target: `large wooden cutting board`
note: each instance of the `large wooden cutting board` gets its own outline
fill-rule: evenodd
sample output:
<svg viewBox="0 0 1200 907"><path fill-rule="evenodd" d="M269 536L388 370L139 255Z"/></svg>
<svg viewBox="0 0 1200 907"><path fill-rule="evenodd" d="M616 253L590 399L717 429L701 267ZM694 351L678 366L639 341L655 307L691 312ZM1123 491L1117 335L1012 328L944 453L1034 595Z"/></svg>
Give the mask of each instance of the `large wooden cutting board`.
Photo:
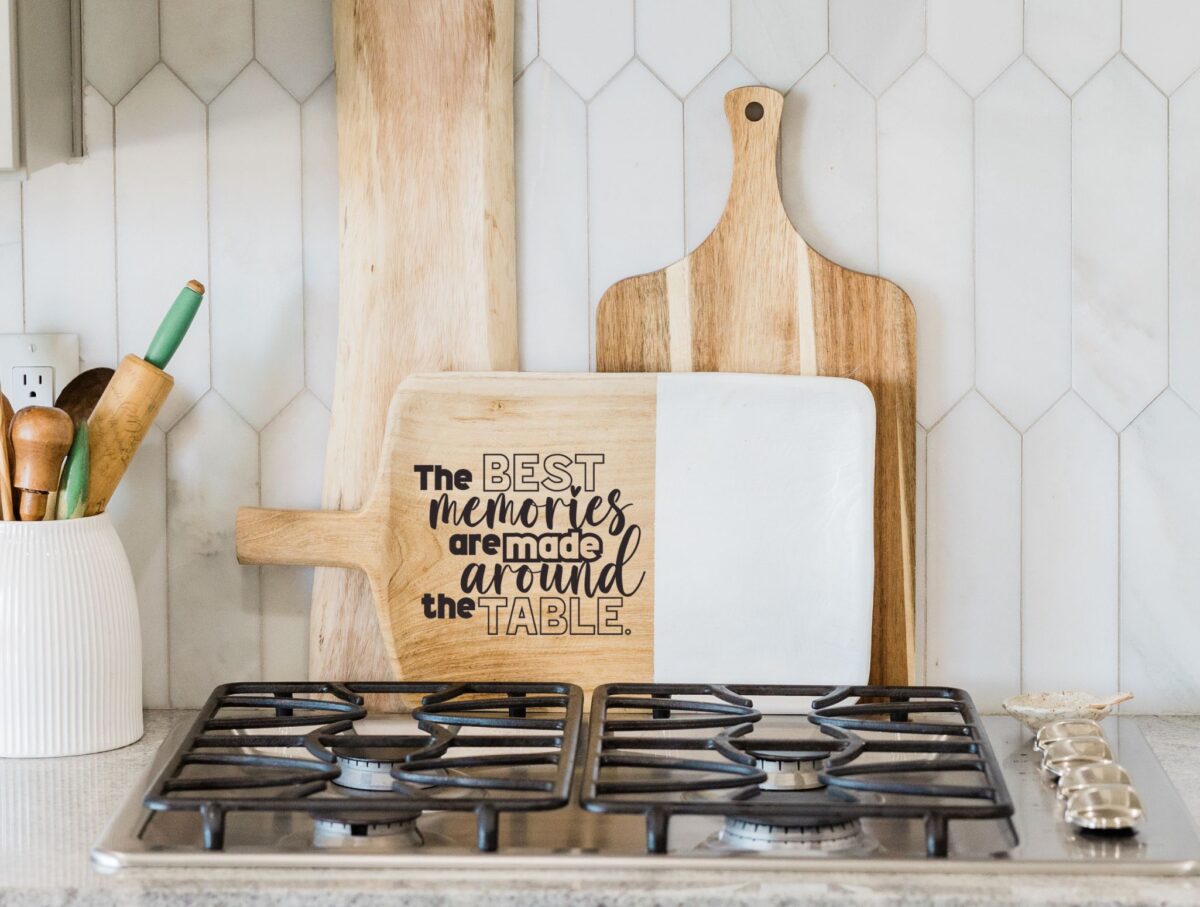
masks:
<svg viewBox="0 0 1200 907"><path fill-rule="evenodd" d="M874 404L864 385L850 380L757 375L442 374L407 378L392 402L375 489L359 512L239 510L236 545L241 562L357 567L369 582L396 679L557 680L592 687L612 680L749 683L862 683L868 675L871 633Z"/></svg>
<svg viewBox="0 0 1200 907"><path fill-rule="evenodd" d="M726 208L713 233L689 256L659 271L622 280L606 290L597 310L596 359L600 371L735 371L854 377L871 388L877 407L875 502L875 590L871 681L875 683L915 683L915 314L909 297L891 281L842 268L811 249L793 228L780 198L776 165L783 96L763 86L731 90L724 99L734 148L733 177Z"/></svg>
<svg viewBox="0 0 1200 907"><path fill-rule="evenodd" d="M365 502L374 482L389 404L398 384L412 371L517 368L512 113L513 0L335 0L333 14L337 88L340 201L340 310L335 387L324 487L324 506L354 511ZM351 570L319 569L315 575L311 621L309 673L315 679L391 679L391 667L365 576Z"/></svg>

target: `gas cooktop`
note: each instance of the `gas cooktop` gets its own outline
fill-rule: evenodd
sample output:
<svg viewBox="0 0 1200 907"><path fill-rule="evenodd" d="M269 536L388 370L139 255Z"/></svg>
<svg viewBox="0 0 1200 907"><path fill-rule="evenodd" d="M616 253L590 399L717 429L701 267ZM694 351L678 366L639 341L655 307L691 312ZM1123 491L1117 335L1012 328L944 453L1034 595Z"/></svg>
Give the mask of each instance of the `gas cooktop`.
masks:
<svg viewBox="0 0 1200 907"><path fill-rule="evenodd" d="M1094 835L1069 827L1032 749L1032 735L1010 718L980 717L966 692L944 687L613 684L596 689L586 717L581 689L559 683L233 683L216 689L192 725L173 733L92 852L98 867L189 865L482 867L643 865L768 869L1189 873L1200 867L1200 842L1182 803L1132 720L1109 719L1105 734L1141 794L1146 816L1134 835ZM405 696L410 712L375 715L364 704L373 693Z"/></svg>

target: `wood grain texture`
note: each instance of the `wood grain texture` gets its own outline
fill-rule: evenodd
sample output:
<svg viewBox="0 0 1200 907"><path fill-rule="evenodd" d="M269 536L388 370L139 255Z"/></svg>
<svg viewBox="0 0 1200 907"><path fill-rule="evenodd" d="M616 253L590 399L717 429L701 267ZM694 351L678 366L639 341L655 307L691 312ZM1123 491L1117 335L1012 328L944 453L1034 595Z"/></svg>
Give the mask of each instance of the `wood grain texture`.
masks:
<svg viewBox="0 0 1200 907"><path fill-rule="evenodd" d="M57 408L42 406L28 406L15 414L10 430L15 452L13 468L13 486L18 495L17 510L22 521L37 521L43 519L47 511L49 494L57 489L61 469L73 437L73 424L69 415Z"/></svg>
<svg viewBox="0 0 1200 907"><path fill-rule="evenodd" d="M91 516L105 511L128 466L175 383L171 376L139 357L129 354L122 360L88 418L89 440L90 445L87 500L84 515Z"/></svg>
<svg viewBox="0 0 1200 907"><path fill-rule="evenodd" d="M724 99L734 150L733 176L725 211L711 235L686 258L662 270L621 280L606 291L598 306L596 356L599 371L729 371L823 375L855 378L868 386L875 397L877 411L875 541L876 577L872 653L872 682L897 684L915 682L915 313L907 294L888 280L847 270L812 251L793 227L781 202L776 165L783 96L767 87L746 87L730 91Z"/></svg>
<svg viewBox="0 0 1200 907"><path fill-rule="evenodd" d="M413 371L517 369L512 99L513 0L463 0L448 4L421 0L335 0L333 14L337 91L340 212L341 218L338 357L324 487L324 506L351 511L363 505L375 479L389 402L400 381ZM344 570L318 569L314 583L308 672L316 679L390 679L393 673L364 574Z"/></svg>
<svg viewBox="0 0 1200 907"><path fill-rule="evenodd" d="M242 563L323 565L359 568L368 581L388 649L390 674L398 679L525 680L560 678L591 688L614 677L649 682L653 668L653 550L656 376L624 376L511 374L411 376L397 392L389 414L377 482L360 512L238 510L237 551ZM637 594L625 597L620 614L624 631L616 636L512 632L501 623L498 633L489 633L489 616L481 609L470 619L430 620L419 604L424 593L462 595L459 578L468 562L500 565L499 556L458 556L448 552L448 533L471 531L430 525L430 506L437 493L420 487L414 466L434 464L473 470L470 489L447 491L447 499L462 507L482 490L484 454L517 452L539 455L601 452L605 461L595 474L597 495L619 489L626 519L640 526L640 541L627 569L630 575L645 574ZM516 596L511 575L498 595ZM544 500L544 493L514 494L513 498ZM536 609L541 593L528 592ZM579 499L585 504L592 498L585 488ZM584 608L596 606L585 594Z"/></svg>
<svg viewBox="0 0 1200 907"><path fill-rule="evenodd" d="M14 414L13 408L5 395L0 392L0 520L13 521L16 516L13 503L13 493L11 481L14 456L11 450L11 441L9 430Z"/></svg>

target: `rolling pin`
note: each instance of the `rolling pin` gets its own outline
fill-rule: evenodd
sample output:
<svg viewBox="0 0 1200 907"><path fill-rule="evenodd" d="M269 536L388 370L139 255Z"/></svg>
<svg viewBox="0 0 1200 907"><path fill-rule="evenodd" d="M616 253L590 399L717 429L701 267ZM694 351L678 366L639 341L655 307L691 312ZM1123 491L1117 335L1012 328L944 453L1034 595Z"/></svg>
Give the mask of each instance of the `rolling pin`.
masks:
<svg viewBox="0 0 1200 907"><path fill-rule="evenodd" d="M71 446L74 435L72 419L64 411L51 407L30 406L20 411L13 418L11 432L15 453L13 484L19 495L18 511L22 521L39 521L45 517L50 492L57 490L63 461Z"/></svg>
<svg viewBox="0 0 1200 907"><path fill-rule="evenodd" d="M121 361L88 419L89 461L85 515L90 516L103 512L138 448L166 399L173 385L173 378L163 370L173 355L195 316L204 295L204 286L195 280L188 282L176 299L153 338L144 358L129 354Z"/></svg>

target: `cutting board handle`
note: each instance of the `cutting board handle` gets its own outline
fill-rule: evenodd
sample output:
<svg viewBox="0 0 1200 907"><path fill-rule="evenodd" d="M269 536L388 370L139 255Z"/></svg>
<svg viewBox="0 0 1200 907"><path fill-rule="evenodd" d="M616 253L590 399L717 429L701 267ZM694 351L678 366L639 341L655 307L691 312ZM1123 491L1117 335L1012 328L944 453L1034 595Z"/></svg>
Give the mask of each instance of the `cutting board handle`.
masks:
<svg viewBox="0 0 1200 907"><path fill-rule="evenodd" d="M367 519L362 512L282 510L243 507L238 509L236 523L236 552L239 563L266 565L302 565L353 568L369 571L374 565L371 559L378 549L376 538L378 523Z"/></svg>
<svg viewBox="0 0 1200 907"><path fill-rule="evenodd" d="M747 222L762 217L772 220L781 219L789 223L780 192L777 167L780 128L784 103L783 94L764 86L748 86L729 91L725 96L724 109L730 126L733 151L733 173L730 191L718 230L753 227Z"/></svg>

